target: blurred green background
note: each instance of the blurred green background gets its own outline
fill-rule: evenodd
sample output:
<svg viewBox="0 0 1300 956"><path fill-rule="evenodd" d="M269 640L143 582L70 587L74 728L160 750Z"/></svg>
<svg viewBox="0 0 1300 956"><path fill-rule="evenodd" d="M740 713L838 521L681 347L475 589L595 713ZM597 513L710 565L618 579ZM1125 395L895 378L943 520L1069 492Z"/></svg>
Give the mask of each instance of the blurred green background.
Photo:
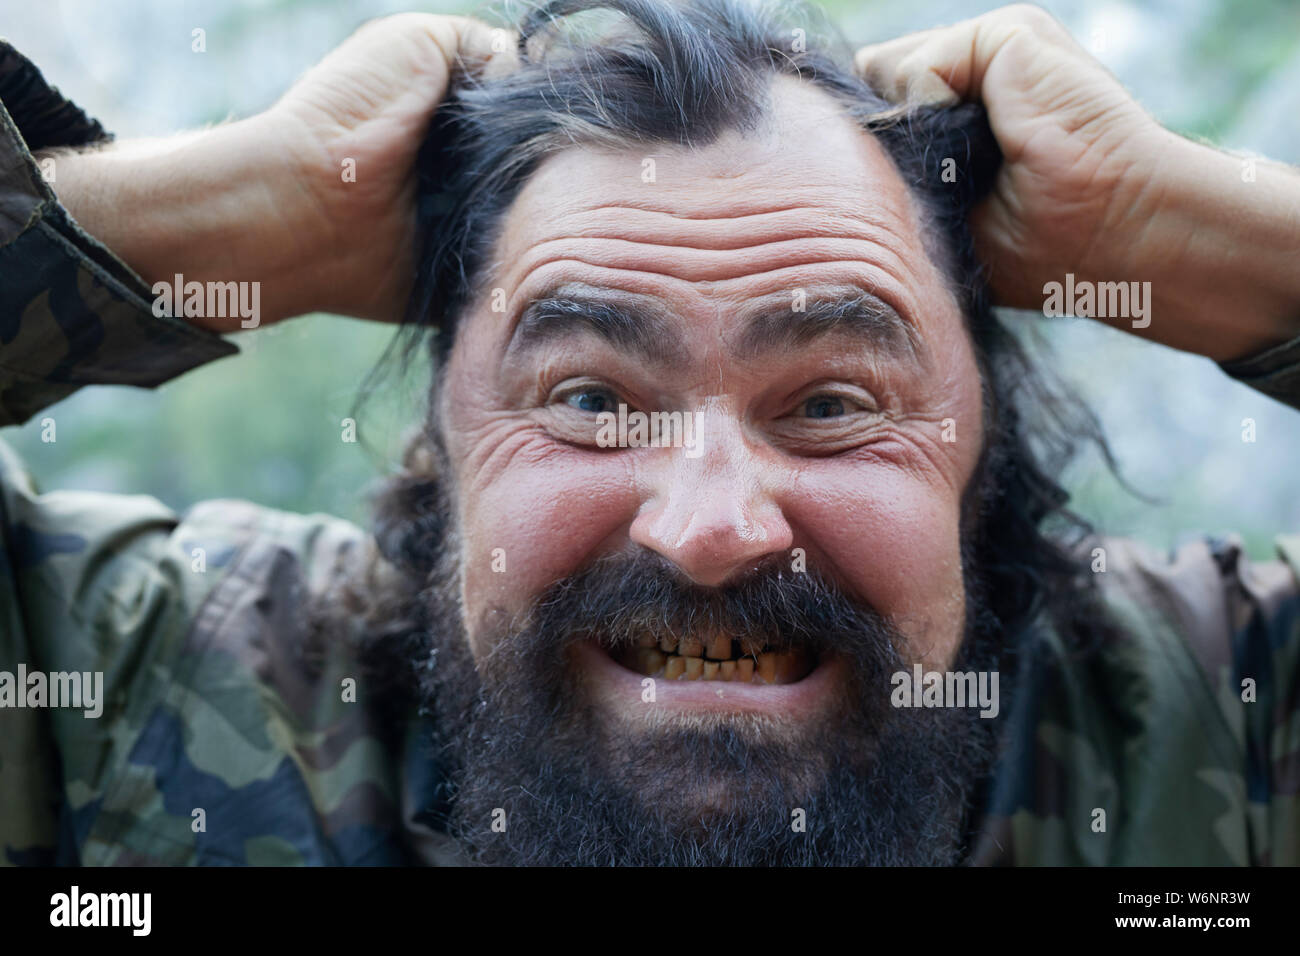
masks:
<svg viewBox="0 0 1300 956"><path fill-rule="evenodd" d="M153 494L177 509L211 497L239 497L286 509L329 512L364 522L366 488L396 460L403 431L421 415L424 374L390 379L370 397L358 419L359 443L342 442L343 420L352 415L363 379L392 337L391 328L328 316L311 316L234 338L245 353L197 370L152 393L125 388L88 388L48 412L57 422L57 442L42 442L40 420L3 431L46 488L83 488ZM1049 347L1042 355L1078 387L1099 414L1131 484L1160 501L1151 505L1126 494L1094 459L1083 460L1068 478L1080 509L1102 529L1168 546L1198 532L1240 532L1254 556L1267 556L1272 533L1300 530L1300 422L1294 412L1229 381L1208 361L1154 346L1093 323L1058 319L1044 330ZM162 134L255 112L269 105L301 73L369 17L403 9L482 12L482 5L380 0L43 0L0 0L0 32L36 61L49 79L121 137ZM1179 0L1175 2L1062 2L1044 3L1167 127L1232 148L1300 165L1300 4L1293 0ZM999 4L918 0L827 0L823 4L856 45L974 16ZM1241 442L1241 420L1257 421L1257 443ZM206 30L206 53L191 52L191 30ZM1017 326L1045 326L1042 317L1012 316Z"/></svg>

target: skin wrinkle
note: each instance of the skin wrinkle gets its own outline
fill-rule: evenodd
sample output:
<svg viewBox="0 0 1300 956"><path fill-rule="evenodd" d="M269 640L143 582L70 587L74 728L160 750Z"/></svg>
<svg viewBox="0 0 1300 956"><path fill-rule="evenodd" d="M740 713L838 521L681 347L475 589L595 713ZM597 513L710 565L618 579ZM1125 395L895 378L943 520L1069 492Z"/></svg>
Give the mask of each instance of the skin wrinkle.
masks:
<svg viewBox="0 0 1300 956"><path fill-rule="evenodd" d="M854 210L828 217L810 212L798 217L781 216L792 221L771 224L751 221L769 215L767 209L738 218L751 220L750 228L729 223L728 219L671 217L672 221L661 224L668 233L629 222L626 213L586 218L597 221L578 228L568 221L555 232L539 234L529 242L536 248L544 248L551 243L569 241L581 242L599 234L602 224L607 230L611 225L622 235L616 240L677 249L704 252L725 252L748 246L808 241L818 239L848 243L863 242L877 246L887 255L892 251L882 243L898 243L905 240L885 222L870 221ZM692 236L688 241L678 232L676 241L669 241L673 227L685 223L722 223L715 233L701 225L691 225ZM832 224L847 231L839 234L829 231ZM606 233L601 238L608 241L612 238Z"/></svg>
<svg viewBox="0 0 1300 956"><path fill-rule="evenodd" d="M868 291L872 291L908 320L913 313L913 308L907 300L905 289L920 280L903 262L886 261L875 261L870 268L882 272L898 285L897 293L886 285L859 281L857 285ZM572 250L568 250L570 255L530 263L525 257L519 268L527 269L524 276L513 280L509 275L503 280L508 288L514 283L517 291L524 288L534 272L551 265L577 261L598 269L604 268L602 263L597 263L572 255ZM806 268L810 265L825 265L833 263L860 263L858 259L831 259L822 258L790 263L784 263L767 272L774 273L790 269ZM735 277L753 278L765 273L748 272ZM745 246L746 251L760 251L762 246ZM559 239L545 239L538 246L546 246ZM628 240L620 237L613 241L615 245ZM784 284L781 288L787 292L791 284ZM801 242L801 239L787 239L787 242ZM868 242L868 247L875 251L876 246ZM623 224L615 224L615 228L623 229ZM726 281L714 277L711 281Z"/></svg>
<svg viewBox="0 0 1300 956"><path fill-rule="evenodd" d="M664 605L704 614L705 603L763 567L784 569L786 584L769 583L768 609L806 627L823 628L826 597L788 592L791 548L803 548L810 568L879 621L857 631L881 649L886 640L931 669L951 663L966 629L960 499L982 445L982 390L963 316L945 277L931 260L908 191L883 149L845 117L828 118L826 95L791 81L773 97L773 137L761 142L733 133L716 147L661 150L657 186L639 181L640 151L563 150L544 159L504 215L486 280L480 273L440 380L438 412L455 494L457 569L446 603L457 606L468 669L499 691L489 707L539 721L480 725L485 734L547 733L527 742L565 778L565 753L655 807L670 807L686 818L727 809L749 784L723 769L744 752L757 797L819 793L832 773L860 772L878 745L897 747L931 732L961 754L957 717L950 732L891 710L879 692L864 694L856 676L829 666L826 687L789 712L694 714L635 702L566 643L562 616L534 631L524 624L553 589L578 578L604 558L656 558L693 597ZM651 302L687 353L672 367L653 367L581 326L520 349L515 342L523 313L548 290L575 283L614 300ZM872 294L907 321L929 354L925 368L839 330L795 339L755 355L736 355L755 311L788 301L797 286L814 302L834 303L848 288ZM635 408L701 413L706 440L699 459L678 448L599 448L583 435L595 414L563 403L575 386L605 389ZM616 579L559 607L588 627L583 609L638 582ZM535 793L556 792L528 776L470 776L490 789L466 797L467 808L498 800L490 781L528 781ZM628 213L648 190L675 210ZM812 398L843 400L845 415L823 419ZM941 442L940 422L958 421L960 441ZM888 718L894 731L876 740L867 728ZM504 315L489 308L498 287L508 303ZM498 548L506 554L507 574L491 567ZM439 666L456 657L444 644ZM641 604L623 602L630 621Z"/></svg>
<svg viewBox="0 0 1300 956"><path fill-rule="evenodd" d="M683 467L679 456L642 454L661 450L647 449L618 451L616 457L622 458L614 484L619 490L613 493L615 498L635 503L624 514L634 515L631 526L642 544L676 553L688 547L693 538L699 538L693 553L694 573L703 574L703 565L718 562L708 555L716 556L728 540L738 549L736 566L743 565L753 552L747 548L756 542L793 540L799 534L794 530L807 521L800 513L820 512L816 501L833 501L826 487L809 489L804 502L793 502L782 517L782 508L771 503L773 492L765 489L772 479L760 477L781 471L781 460L789 458L772 449L764 449L769 454L757 455L752 442L726 451L732 459L745 460L745 466L752 474L752 480L737 485L736 495L750 499L736 511L724 509L707 511L708 519L680 517L684 500L689 501L691 492L682 488L683 477L669 478L664 468ZM960 343L953 343L951 329L961 330L961 324L951 297L926 256L919 255L914 223L899 223L896 227L876 231L876 235L883 243L900 242L895 237L908 236L910 253L902 253L899 244L883 250L865 242L856 244L859 248L870 247L870 264L860 259L806 262L793 267L781 262L772 268L770 254L781 246L745 250L747 261L735 267L741 273L731 282L714 280L704 292L690 288L691 265L683 265L680 256L656 275L670 275L669 308L680 314L683 307L689 312L701 312L706 303L712 303L707 310L715 316L727 312L723 300L742 295L745 300L768 291L755 283L766 283L794 272L802 285L810 270L817 269L823 285L833 277L828 274L835 267L850 266L855 272L874 271L887 275L899 289L891 289L886 282L874 282L878 295L904 314L915 314L923 335L933 338L932 330L939 314L945 313L950 328L943 363L949 365L965 344L963 331L959 331ZM530 247L531 251L519 256L517 243L533 238L517 229L521 223L529 228L538 223L546 223L553 229L564 232L591 231L592 224L588 222L579 230L568 229L565 216L541 217L524 212L537 197L545 195L548 200L556 195L546 187L563 181L602 184L595 191L604 197L612 186L607 176L589 174L579 178L561 173L563 154L558 154L544 164L525 188L508 218L498 260L516 263L515 271L524 271L517 285L506 284L508 301L522 302L528 294L528 285L546 277L554 285L558 277L592 284L593 275L576 272L572 249L559 251L569 255L547 261L554 275L543 276L536 261L536 245ZM871 464L873 468L900 469L912 479L930 470L922 485L943 488L951 494L963 484L954 477L968 472L968 467L935 468L933 463L952 458L953 447L938 448L915 439L907 441L907 429L943 419L951 409L936 408L919 413L914 409L910 416L901 417L887 438L876 438L867 447L872 449L855 460L855 465ZM525 436L511 436L509 456L495 455L481 447L480 442L496 445L509 433L509 423L516 414L503 410L497 425L485 431L481 428L461 429L467 452L465 471L474 473L465 482L467 494L472 496L475 488L498 481L533 443L546 441L543 428L535 423L528 426ZM758 373L740 368L715 345L698 362L701 367L722 370L721 381L714 387L717 392L731 392ZM562 447L538 456L550 466L561 468L569 462L573 480L592 481L602 465L592 463L585 455L575 459L575 450ZM646 275L644 271L608 268L602 271L614 275L616 287L643 294L666 294L662 281ZM871 193L873 201L884 193L890 196L872 218L889 219L889 214L910 207L904 190L883 191L876 187ZM617 263L624 255L626 230L620 228L609 239L602 256ZM790 490L813 466L801 464L799 469L776 483L776 493L787 499ZM697 211L688 202L683 204L687 214L670 217L679 224L708 223L690 214ZM893 590L902 588L904 577L877 570L876 576ZM906 291L911 287L928 288L927 295L939 297L927 307ZM485 339L474 348L488 350L482 355L483 367L493 367L493 355L504 343L495 349ZM903 390L904 400L914 405L929 400L913 386ZM843 191L813 187L814 195L837 193L836 205L847 205ZM779 206L802 208L811 219L815 204L791 203L787 197ZM571 186L564 193L563 208L573 209L578 201ZM709 328L709 336L726 338L726 323L714 323ZM877 170L887 161L873 143L869 152ZM600 166L609 162L608 157L586 155L581 160ZM765 197L754 197L751 190L742 200L750 210ZM608 208L627 209L627 203L610 203L603 197L597 204ZM967 389L974 382L973 367L968 357L964 359L968 374ZM539 575L527 583L528 588L543 586L547 582ZM870 595L871 590L859 580L855 589L857 593ZM707 200L710 212L717 213L718 200L714 197ZM554 243L542 239L543 251L551 252ZM567 565L582 558L571 555L561 560ZM696 491L694 500L702 505L701 496L708 497L706 492ZM727 468L739 467L733 462L714 474L728 474ZM682 376L691 382L700 381L693 372ZM586 237L583 241L599 247L601 241ZM955 526L952 532L952 555L956 553ZM744 185L742 178L729 180L729 185ZM472 399L462 405L472 407L483 401ZM601 481L607 488L610 475L606 470ZM569 494L562 485L556 488L556 495ZM781 196L781 186L777 182L771 192ZM918 270L928 273L928 282L922 282ZM620 507L614 500L607 504L612 512ZM956 563L950 559L938 566L956 567ZM973 464L973 454L967 454L965 465ZM897 177L889 166L886 173L897 182ZM971 415L951 415L969 422ZM474 593L474 588L467 582L466 595ZM888 509L877 509L877 515L888 515ZM949 516L956 513L956 508L944 508ZM950 581L947 588L959 587L958 581ZM597 496L586 494L581 496L590 502ZM622 227L621 223L611 222L607 228ZM712 573L731 572L726 566ZM969 443L957 447L971 452ZM819 527L824 522L817 518L812 525ZM944 382L951 378L951 373L939 379ZM861 502L854 502L852 507L858 511ZM678 285L688 287L678 294ZM486 508L476 508L474 512L483 513ZM886 534L882 526L875 534ZM644 184L627 184L635 189ZM679 244L674 251L686 251ZM882 260L894 268L882 267ZM629 281L633 274L640 281ZM660 167L674 164L661 162Z"/></svg>
<svg viewBox="0 0 1300 956"><path fill-rule="evenodd" d="M587 211L591 213L612 210L625 217L628 212L651 212L678 220L694 221L709 220L727 222L788 212L794 212L820 214L815 208L802 205L780 206L769 208L757 213L746 210L731 216L718 215L717 212L694 216L669 209L665 209L639 204L625 203L623 204L601 204L590 206Z"/></svg>
<svg viewBox="0 0 1300 956"><path fill-rule="evenodd" d="M980 745L1002 727L974 716L892 709L878 679L899 668L1003 670L1005 704L1016 658L1002 656L1047 597L1054 620L1086 620L1063 595L1086 575L1037 530L1054 508L1056 457L1030 448L1030 410L1059 410L994 314L967 227L969 207L990 187L996 149L980 108L900 111L904 126L862 125L885 106L812 43L814 71L773 83L765 49L780 39L728 38L747 18L670 6L616 65L592 51L593 76L556 72L549 102L545 64L457 98L462 121L428 139L433 162L420 188L447 215L431 215L409 323L425 333L436 372L435 406L379 505L375 541L405 577L372 600L375 643L414 679L456 808L449 834L484 862L946 862L963 842L962 801L982 799ZM691 688L660 683L667 704L644 706L636 678L594 647L625 648L646 632L703 637L715 626L731 634L819 637L820 678L797 701L757 713L733 709L693 713L680 707ZM780 307L796 285L823 302L846 284L872 291L912 321L933 362L921 371L865 341L793 335L771 354L737 355L750 307L766 296ZM688 346L680 362L650 368L627 346L582 331L521 351L511 345L520 314L546 285L580 281L607 299L637 294L663 309L662 334ZM613 400L639 409L705 412L710 440L698 460L675 448L593 448L594 414ZM791 838L784 812L807 806L812 832ZM961 167L956 187L943 186L933 166L952 153ZM836 651L855 661L890 648L873 669L836 668ZM764 110L758 133L733 131L752 103ZM488 815L503 805L511 816L508 835L487 832ZM655 60L685 54L702 68L687 76ZM656 158L658 183L640 180L645 156ZM697 846L685 829L703 822L711 840ZM793 547L807 559L807 574L792 572ZM590 121L562 115L591 101ZM630 19L658 15L631 0ZM619 128L588 139L603 118ZM957 441L940 436L951 418Z"/></svg>
<svg viewBox="0 0 1300 956"><path fill-rule="evenodd" d="M812 258L781 262L763 270L756 270L741 263L731 265L729 270L722 264L712 266L707 263L681 267L674 272L653 269L639 259L622 268L610 265L610 260L601 261L583 256L581 250L568 249L566 255L557 255L535 264L538 270L549 266L577 263L595 268L603 268L612 271L636 271L647 275L675 278L690 282L711 282L720 284L739 279L751 280L756 277L809 266L836 263L849 263L860 264L861 260L845 255L820 255ZM894 277L883 264L877 264L874 268ZM761 247L747 247L748 252ZM646 256L650 261L658 257ZM816 251L804 249L810 254Z"/></svg>
<svg viewBox="0 0 1300 956"><path fill-rule="evenodd" d="M597 216L594 209L571 214L570 233L548 236L545 241L579 240L601 235L600 225L611 218L619 223L620 228L628 231L627 241L657 243L671 248L725 251L763 243L755 241L756 237L771 235L779 238L771 241L799 240L813 238L837 238L868 241L879 240L878 233L896 240L900 239L887 222L866 219L857 211L818 211L813 208L799 207L799 217L783 216L790 210L764 209L726 217L714 215L702 216L672 216L662 211L630 206L620 210L616 205L600 208L617 211L611 216ZM703 225L690 227L700 236L691 243L669 241L672 229L680 222L719 224L716 234L705 232ZM669 222L637 222L639 212L669 218ZM770 224L765 221L770 216L781 216L780 220ZM858 231L858 235L847 235L841 230ZM592 220L592 226L583 227L584 220ZM663 232L651 227L662 225Z"/></svg>

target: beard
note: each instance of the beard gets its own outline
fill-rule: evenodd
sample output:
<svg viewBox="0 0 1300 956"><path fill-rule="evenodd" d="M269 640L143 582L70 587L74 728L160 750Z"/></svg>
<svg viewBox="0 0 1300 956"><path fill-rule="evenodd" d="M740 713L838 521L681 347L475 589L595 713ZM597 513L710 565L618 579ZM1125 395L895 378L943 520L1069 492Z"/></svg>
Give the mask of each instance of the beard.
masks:
<svg viewBox="0 0 1300 956"><path fill-rule="evenodd" d="M425 712L434 715L434 753L451 786L446 829L474 863L515 865L951 865L961 861L969 846L971 815L996 751L998 719L981 718L976 707L895 708L890 703L892 674L912 671L904 638L890 621L812 570L796 573L772 560L721 588L698 588L652 551L608 555L546 590L524 614L488 627L479 639L490 651L476 661L470 650L459 602L459 550L452 536L424 597L428 642L420 684ZM814 717L794 722L756 713L661 716L632 726L603 714L569 652L579 642L595 640L615 655L647 633L697 636L719 631L736 635L767 635L768 648L841 659L844 679ZM980 587L967 586L966 633L952 670L999 670L1002 641L987 627ZM1012 688L1001 674L1004 702Z"/></svg>

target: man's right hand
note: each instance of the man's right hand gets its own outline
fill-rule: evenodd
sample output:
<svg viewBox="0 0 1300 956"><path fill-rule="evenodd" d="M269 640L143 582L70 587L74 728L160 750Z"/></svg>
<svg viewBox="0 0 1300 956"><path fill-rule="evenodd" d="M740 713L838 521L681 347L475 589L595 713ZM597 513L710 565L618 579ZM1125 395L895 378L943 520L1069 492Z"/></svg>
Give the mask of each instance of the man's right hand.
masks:
<svg viewBox="0 0 1300 956"><path fill-rule="evenodd" d="M245 120L165 139L123 142L81 153L55 153L56 195L83 228L106 245L150 284L182 274L185 281L260 281L261 324L317 310L380 320L399 319L412 282L414 255L414 161L430 119L446 93L454 68L506 70L514 60L514 37L468 17L402 14L370 21L305 75L270 110ZM240 329L241 316L189 318L194 323L223 333Z"/></svg>

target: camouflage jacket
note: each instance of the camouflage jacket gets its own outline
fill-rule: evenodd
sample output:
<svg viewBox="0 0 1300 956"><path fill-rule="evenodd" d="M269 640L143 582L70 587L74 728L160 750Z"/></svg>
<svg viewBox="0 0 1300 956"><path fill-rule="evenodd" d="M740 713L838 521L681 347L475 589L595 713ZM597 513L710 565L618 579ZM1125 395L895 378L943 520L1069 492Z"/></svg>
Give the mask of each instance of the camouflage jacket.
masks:
<svg viewBox="0 0 1300 956"><path fill-rule="evenodd" d="M413 715L405 745L384 745L360 686L355 703L340 694L341 681L358 669L341 647L309 666L292 650L303 597L331 586L366 533L339 519L283 513L237 501L204 502L179 515L150 497L61 492L40 494L18 459L0 443L0 672L103 673L98 717L73 708L0 706L0 860L6 863L351 864L458 861L430 811L440 774L419 745L427 731ZM1237 541L1201 541L1164 556L1123 540L1110 540L1103 589L1123 634L1081 658L1050 632L1034 639L1025 688L1016 695L972 858L978 864L1297 864L1300 846L1300 535L1277 537L1277 561L1249 562ZM126 265L77 227L41 178L31 150L103 140L103 129L46 85L32 65L0 41L0 424L21 422L86 383L155 386L197 365L237 351L222 339L151 311L149 289ZM1224 370L1281 401L1300 408L1300 339ZM1244 679L1255 681L1255 700L1243 701ZM192 554L202 547L207 569L196 572Z"/></svg>

